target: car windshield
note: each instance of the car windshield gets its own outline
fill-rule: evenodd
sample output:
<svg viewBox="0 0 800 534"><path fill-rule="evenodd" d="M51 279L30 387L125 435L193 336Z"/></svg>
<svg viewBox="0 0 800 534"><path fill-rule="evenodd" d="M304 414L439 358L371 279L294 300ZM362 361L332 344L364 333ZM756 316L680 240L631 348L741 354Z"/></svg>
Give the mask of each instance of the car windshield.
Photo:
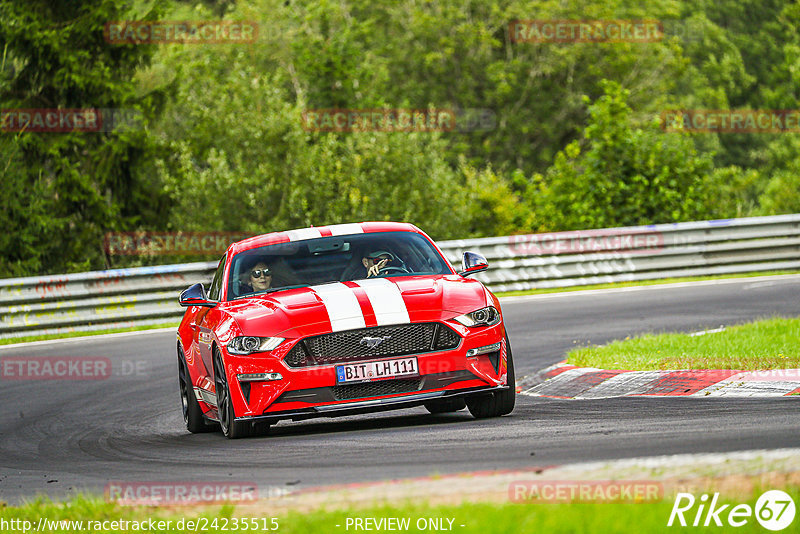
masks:
<svg viewBox="0 0 800 534"><path fill-rule="evenodd" d="M450 266L426 238L416 232L393 232L369 233L327 237L270 245L239 253L232 260L228 285L228 300L285 289L335 282L343 282L378 277L397 277L419 275L452 274Z"/></svg>

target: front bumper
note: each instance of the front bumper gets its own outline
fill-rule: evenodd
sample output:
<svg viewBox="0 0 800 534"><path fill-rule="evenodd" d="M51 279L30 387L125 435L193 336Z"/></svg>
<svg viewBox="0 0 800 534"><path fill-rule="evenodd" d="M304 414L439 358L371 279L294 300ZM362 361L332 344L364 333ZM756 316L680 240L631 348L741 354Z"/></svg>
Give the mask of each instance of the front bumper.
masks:
<svg viewBox="0 0 800 534"><path fill-rule="evenodd" d="M271 353L242 356L223 352L231 397L238 420L273 421L284 419L298 420L313 417L346 415L416 406L437 398L487 393L506 389L506 358L505 331L502 322L495 326L470 329L454 322L444 321L463 338L457 348L449 350L409 355L417 357L420 376L413 379L393 379L355 384L337 385L335 364L299 368L287 366L283 359L295 343L286 343ZM282 380L256 382L238 382L237 375L250 373L280 373ZM500 350L495 353L466 357L468 350L500 342ZM216 410L212 403L201 401L201 406L208 417L216 418Z"/></svg>
<svg viewBox="0 0 800 534"><path fill-rule="evenodd" d="M322 405L301 409L271 412L260 416L236 418L241 421L264 422L272 423L282 420L290 419L296 421L319 417L337 417L416 407L436 399L462 397L477 394L486 394L506 390L509 386L497 386L493 387L480 387L449 391L445 390L437 391L429 391L405 395L398 397L389 397L374 399L352 401L329 405Z"/></svg>

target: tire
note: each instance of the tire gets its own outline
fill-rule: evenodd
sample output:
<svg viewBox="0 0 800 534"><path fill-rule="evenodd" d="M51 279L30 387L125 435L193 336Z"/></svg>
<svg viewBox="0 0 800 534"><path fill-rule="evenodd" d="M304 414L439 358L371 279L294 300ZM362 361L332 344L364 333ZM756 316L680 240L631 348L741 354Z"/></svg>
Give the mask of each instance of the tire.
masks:
<svg viewBox="0 0 800 534"><path fill-rule="evenodd" d="M202 433L211 432L217 430L217 425L210 422L204 417L201 409L193 391L191 377L184 356L178 348L178 367L179 387L181 399L183 419L187 430L191 433Z"/></svg>
<svg viewBox="0 0 800 534"><path fill-rule="evenodd" d="M236 421L233 405L230 399L230 391L228 385L224 364L219 349L215 346L213 350L213 357L214 377L217 400L217 408L220 426L224 436L230 439L236 439L246 437L251 435L252 424L248 421Z"/></svg>
<svg viewBox="0 0 800 534"><path fill-rule="evenodd" d="M499 392L475 396L466 398L466 403L470 413L476 418L483 418L496 417L506 415L513 411L515 404L515 396L516 392L514 368L511 347L506 334L507 372L507 379L508 389Z"/></svg>
<svg viewBox="0 0 800 534"><path fill-rule="evenodd" d="M466 408L466 402L463 397L455 397L457 398L446 399L442 399L425 403L424 407L432 414L452 413Z"/></svg>

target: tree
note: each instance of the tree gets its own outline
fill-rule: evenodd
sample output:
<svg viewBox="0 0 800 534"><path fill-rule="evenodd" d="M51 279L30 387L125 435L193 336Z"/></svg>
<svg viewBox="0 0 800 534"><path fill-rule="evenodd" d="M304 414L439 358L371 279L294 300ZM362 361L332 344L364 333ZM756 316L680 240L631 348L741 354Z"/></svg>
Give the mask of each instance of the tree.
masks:
<svg viewBox="0 0 800 534"><path fill-rule="evenodd" d="M102 236L107 231L162 220L166 215L159 185L137 175L137 165L153 147L143 128L120 131L51 133L22 132L2 140L4 178L0 184L0 198L19 196L20 202L4 200L12 205L0 213L0 224L5 229L18 229L0 239L4 261L0 275L72 271L103 268L106 264L102 249ZM132 80L137 69L147 62L152 51L149 46L113 45L104 41L103 28L106 22L130 18L116 0L90 0L79 2L51 2L43 0L12 0L0 3L0 43L5 43L0 100L3 109L111 109L147 113L152 109L156 94L138 96ZM154 11L143 16L154 17L158 12Z"/></svg>
<svg viewBox="0 0 800 534"><path fill-rule="evenodd" d="M631 109L627 104L628 92L615 82L604 82L604 95L589 106L589 120L581 140L573 142L557 154L554 165L543 175L535 175L529 194L536 211L541 230L564 230L648 224L697 219L706 215L703 195L706 178L712 167L709 156L698 155L691 140L683 134L663 133L656 119L640 128L631 124Z"/></svg>

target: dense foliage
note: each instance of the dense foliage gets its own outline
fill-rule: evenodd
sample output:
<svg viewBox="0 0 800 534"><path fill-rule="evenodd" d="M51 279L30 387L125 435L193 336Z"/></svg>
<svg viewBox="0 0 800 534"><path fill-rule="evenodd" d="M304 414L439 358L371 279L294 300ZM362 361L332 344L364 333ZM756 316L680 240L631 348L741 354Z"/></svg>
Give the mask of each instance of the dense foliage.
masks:
<svg viewBox="0 0 800 534"><path fill-rule="evenodd" d="M6 0L0 4L0 108L95 108L131 109L142 114L138 127L91 133L3 132L0 137L0 277L83 270L147 261L172 262L176 258L122 259L103 253L104 232L140 230L267 232L278 229L361 220L389 219L414 221L436 239L800 212L800 141L797 134L696 134L664 132L658 118L666 109L800 109L800 5L786 0L663 0L590 2L583 0L455 0L394 2L369 0L151 0L58 2L43 0ZM490 127L442 132L322 132L303 129L303 111L324 108L393 108L478 110L492 118ZM508 24L515 19L646 19L663 20L666 38L647 43L512 43ZM251 44L109 44L102 29L111 20L251 20L259 25L258 39Z"/></svg>

